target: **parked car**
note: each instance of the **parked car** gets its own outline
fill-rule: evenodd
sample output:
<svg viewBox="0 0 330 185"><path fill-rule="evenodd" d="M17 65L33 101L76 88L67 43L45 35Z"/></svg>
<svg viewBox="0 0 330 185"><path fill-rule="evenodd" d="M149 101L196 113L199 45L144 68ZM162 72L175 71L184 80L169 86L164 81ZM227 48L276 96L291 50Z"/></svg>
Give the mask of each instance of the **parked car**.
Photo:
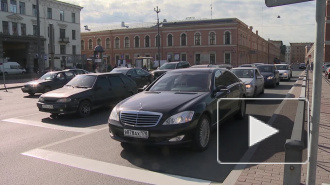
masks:
<svg viewBox="0 0 330 185"><path fill-rule="evenodd" d="M258 94L263 94L264 92L264 77L262 76L257 68L240 67L238 68L234 68L231 70L239 79L243 81L246 87L246 96L249 97L257 97Z"/></svg>
<svg viewBox="0 0 330 185"><path fill-rule="evenodd" d="M152 71L151 73L153 74L155 80L157 78L168 71L170 71L176 69L185 68L189 68L190 66L189 62L185 61L180 61L178 62L171 62L163 64L163 65L156 70Z"/></svg>
<svg viewBox="0 0 330 185"><path fill-rule="evenodd" d="M120 73L92 73L86 74L78 75L63 87L54 91L46 93L40 96L37 104L39 111L51 113L52 116L56 116L59 114L78 113L79 116L84 117L89 116L92 110L101 106L117 104L120 101L136 93L137 93L137 87L135 82L126 76Z"/></svg>
<svg viewBox="0 0 330 185"><path fill-rule="evenodd" d="M325 71L325 77L328 79L330 79L330 65Z"/></svg>
<svg viewBox="0 0 330 185"><path fill-rule="evenodd" d="M264 63L252 63L256 66L261 65L264 65Z"/></svg>
<svg viewBox="0 0 330 185"><path fill-rule="evenodd" d="M87 71L82 69L66 69L62 71L69 71L73 72L77 75L82 74L86 74L91 73Z"/></svg>
<svg viewBox="0 0 330 185"><path fill-rule="evenodd" d="M220 64L216 66L219 66L219 68L225 68L229 70L233 68L233 66L229 64Z"/></svg>
<svg viewBox="0 0 330 185"><path fill-rule="evenodd" d="M322 68L322 72L325 72L328 67L330 67L330 64L328 63L324 64L323 64Z"/></svg>
<svg viewBox="0 0 330 185"><path fill-rule="evenodd" d="M291 67L287 64L275 64L276 67L279 72L280 79L289 80L291 79L292 75L292 71Z"/></svg>
<svg viewBox="0 0 330 185"><path fill-rule="evenodd" d="M122 101L113 108L108 121L110 136L116 140L125 143L138 143L156 145L171 145L176 144L191 143L194 148L199 151L205 150L209 144L211 129L216 128L217 122L217 101L221 98L245 98L245 86L233 73L225 69L215 68L189 68L169 71L160 78L159 78L143 91ZM219 102L219 119L220 123L235 115L240 119L244 118L246 107L246 103L244 99L234 101L225 100Z"/></svg>
<svg viewBox="0 0 330 185"><path fill-rule="evenodd" d="M238 67L256 67L256 65L252 64L243 64Z"/></svg>
<svg viewBox="0 0 330 185"><path fill-rule="evenodd" d="M194 65L189 67L192 68L225 68L230 70L231 68L232 70L232 66L229 64L204 64L200 65Z"/></svg>
<svg viewBox="0 0 330 185"><path fill-rule="evenodd" d="M118 72L123 74L129 77L136 82L138 88L142 88L146 85L149 85L153 80L153 75L149 72L145 70L138 68L126 68L122 67L124 68L115 68L109 73L118 73Z"/></svg>
<svg viewBox="0 0 330 185"><path fill-rule="evenodd" d="M68 71L52 71L54 72L49 72L40 77L38 80L31 81L26 83L21 89L24 93L28 93L29 95L33 95L36 93L45 93L55 89L61 88L62 87L72 79L76 75L72 72Z"/></svg>
<svg viewBox="0 0 330 185"><path fill-rule="evenodd" d="M20 64L16 62L7 62L3 63L0 63L0 72L1 76L3 74L7 75L10 74L22 74L26 73L26 70L23 68L22 68Z"/></svg>
<svg viewBox="0 0 330 185"><path fill-rule="evenodd" d="M299 65L299 69L306 69L306 64L304 63L300 63Z"/></svg>
<svg viewBox="0 0 330 185"><path fill-rule="evenodd" d="M263 64L265 65L261 65L257 66L261 74L264 78L264 82L265 86L270 86L275 87L280 84L280 79L279 72L274 64Z"/></svg>

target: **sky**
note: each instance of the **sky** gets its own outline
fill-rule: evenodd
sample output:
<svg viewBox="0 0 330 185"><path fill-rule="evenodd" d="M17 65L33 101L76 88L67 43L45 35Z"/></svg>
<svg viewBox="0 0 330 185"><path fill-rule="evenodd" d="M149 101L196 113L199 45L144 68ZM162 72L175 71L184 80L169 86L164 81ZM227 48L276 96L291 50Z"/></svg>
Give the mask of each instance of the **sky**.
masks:
<svg viewBox="0 0 330 185"><path fill-rule="evenodd" d="M253 31L258 30L260 36L266 39L277 40L281 40L286 46L293 42L314 42L315 38L315 10L316 2L314 1L269 8L265 4L265 0L197 0L105 0L59 0L61 1L81 6L83 7L80 17L81 22L82 32L85 31L83 26L86 24L91 31L96 31L120 28L122 22L124 21L126 26L132 27L144 27L157 24L157 15L154 10L157 6L160 10L159 17L161 23L165 18L168 22L184 20L193 18L197 20L204 19L237 18L249 26L253 26Z"/></svg>

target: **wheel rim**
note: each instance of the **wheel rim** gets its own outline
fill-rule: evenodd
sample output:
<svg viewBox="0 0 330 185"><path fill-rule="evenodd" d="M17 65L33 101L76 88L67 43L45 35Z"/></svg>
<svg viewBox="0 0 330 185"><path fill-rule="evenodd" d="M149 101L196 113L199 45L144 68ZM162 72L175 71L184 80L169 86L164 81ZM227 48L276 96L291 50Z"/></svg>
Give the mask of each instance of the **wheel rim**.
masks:
<svg viewBox="0 0 330 185"><path fill-rule="evenodd" d="M206 147L209 141L209 133L210 135L209 123L207 119L204 119L201 124L200 133L200 143L203 148Z"/></svg>
<svg viewBox="0 0 330 185"><path fill-rule="evenodd" d="M90 107L89 103L85 102L86 103L83 103L80 109L80 113L83 115L89 115L90 111Z"/></svg>

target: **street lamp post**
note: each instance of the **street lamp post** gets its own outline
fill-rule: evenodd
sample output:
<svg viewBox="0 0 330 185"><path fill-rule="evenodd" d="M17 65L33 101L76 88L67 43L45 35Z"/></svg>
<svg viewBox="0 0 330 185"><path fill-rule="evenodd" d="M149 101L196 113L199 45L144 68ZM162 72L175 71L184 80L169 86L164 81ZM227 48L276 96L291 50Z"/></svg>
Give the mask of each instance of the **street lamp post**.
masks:
<svg viewBox="0 0 330 185"><path fill-rule="evenodd" d="M158 10L158 5L155 9L154 7L154 10L157 14L157 24L158 32L157 39L158 43L157 41L158 45L158 67L160 67L160 40L159 25L159 19L158 14L159 14L161 10L159 8Z"/></svg>
<svg viewBox="0 0 330 185"><path fill-rule="evenodd" d="M38 64L39 72L40 72L44 69L42 64L43 64L41 57L41 51L40 53L41 48L40 35L40 20L39 5L39 0L36 0L37 18L37 46L38 58L37 56L38 60Z"/></svg>
<svg viewBox="0 0 330 185"><path fill-rule="evenodd" d="M3 78L3 82L6 92L8 92L7 87L6 89L5 76L5 70L4 65L5 67L5 62L4 51L3 54L3 66L2 64L3 67L2 72Z"/></svg>

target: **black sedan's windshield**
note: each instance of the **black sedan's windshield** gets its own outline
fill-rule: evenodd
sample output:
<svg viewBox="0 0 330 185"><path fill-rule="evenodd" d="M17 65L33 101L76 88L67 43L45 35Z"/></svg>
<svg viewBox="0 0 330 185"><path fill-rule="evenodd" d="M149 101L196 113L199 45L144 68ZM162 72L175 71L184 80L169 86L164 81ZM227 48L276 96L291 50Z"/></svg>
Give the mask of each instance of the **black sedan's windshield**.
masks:
<svg viewBox="0 0 330 185"><path fill-rule="evenodd" d="M71 81L66 84L66 86L79 87L77 88L81 87L88 88L92 88L97 77L96 76L84 75L78 75L71 80Z"/></svg>
<svg viewBox="0 0 330 185"><path fill-rule="evenodd" d="M274 70L274 66L264 66L260 65L256 67L258 68L260 72L273 72Z"/></svg>
<svg viewBox="0 0 330 185"><path fill-rule="evenodd" d="M253 71L255 70L251 69L233 69L232 72L239 78L254 78L254 73Z"/></svg>
<svg viewBox="0 0 330 185"><path fill-rule="evenodd" d="M163 65L158 69L164 70L165 69L175 69L176 67L176 63L167 63Z"/></svg>
<svg viewBox="0 0 330 185"><path fill-rule="evenodd" d="M175 91L194 92L205 92L209 91L210 79L209 75L210 76L212 74L207 73L195 72L192 72L188 73L168 73L166 74L150 88L150 91Z"/></svg>

